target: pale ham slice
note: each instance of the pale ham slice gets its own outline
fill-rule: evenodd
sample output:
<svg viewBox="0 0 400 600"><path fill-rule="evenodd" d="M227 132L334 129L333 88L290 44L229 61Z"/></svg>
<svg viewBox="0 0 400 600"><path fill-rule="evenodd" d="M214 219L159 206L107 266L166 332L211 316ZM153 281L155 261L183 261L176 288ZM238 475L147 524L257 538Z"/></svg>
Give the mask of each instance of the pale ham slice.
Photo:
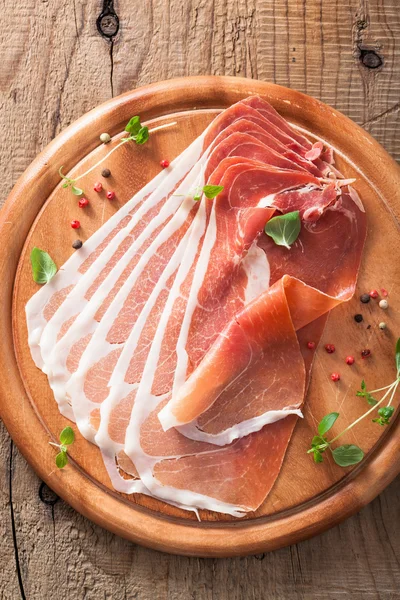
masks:
<svg viewBox="0 0 400 600"><path fill-rule="evenodd" d="M40 369L44 365L41 354L39 344L43 329L73 288L84 274L96 263L93 272L93 278L117 249L120 243L127 235L133 215L144 200L157 190L174 189L181 177L182 171L188 172L200 157L203 149L204 140L207 130L198 138L172 163L170 169L162 171L144 187L138 193L95 232L79 251L73 254L48 284L39 290L27 303L26 310L30 349L35 362Z"/></svg>
<svg viewBox="0 0 400 600"><path fill-rule="evenodd" d="M124 237L117 248L111 246L105 250L97 261L93 263L85 277L81 277L78 283L73 289L69 288L67 298L56 311L42 333L40 344L41 353L44 360L43 370L47 373L61 411L71 418L70 403L66 397L64 385L77 365L84 349L89 341L96 324L104 314L107 307L118 292L137 261L138 248L149 245L152 233L160 230L165 222L174 212L182 200L178 197L182 189L195 188L203 184L202 165L207 160L207 151L195 167L183 181L178 189L158 216L157 213L166 198L159 198L166 193L167 186L157 190L139 206L132 218ZM208 161L208 171L221 160L224 155L248 156L257 152L272 163L287 167L300 168L287 159L281 159L277 153L260 144L251 146L229 135L230 131L242 131L242 124L234 121L243 113L258 112L239 104L230 108L216 119L220 133L211 147L212 153ZM75 324L76 306L80 306L80 318ZM69 330L69 336L59 343L55 353L54 348ZM85 306L90 303L90 311L85 313ZM227 123L231 124L225 130L221 127ZM128 258L133 258L125 269ZM264 133L262 142L267 141ZM99 293L93 297L98 289Z"/></svg>
<svg viewBox="0 0 400 600"><path fill-rule="evenodd" d="M220 351L234 338L226 332L219 335L213 346L205 356L197 369L177 390L176 394L158 416L165 428L187 424L179 430L190 438L222 445L230 442L236 438L259 429L280 415L274 412L286 408L289 397L291 408L299 407L302 402L287 390L283 392L281 379L274 376L275 361L280 354L280 336L285 337L278 327L276 331L272 326L269 337L264 334L265 354L275 358L263 368L262 373L258 375L259 393L255 393L247 368L236 370L236 376L225 378L224 367L235 364L226 353ZM262 236L258 243L268 257L271 271L270 276L272 282L279 280L287 274L298 276L304 283L315 286L320 292L323 303L330 310L340 301L348 300L353 295L355 283L354 274L357 270L365 233L365 217L348 194L343 194L335 204L327 208L326 203L323 216L315 223L304 222L301 235L289 251L274 244L269 236ZM214 387L209 371L211 363L218 370L221 379ZM264 375L273 385L263 387L260 383ZM320 307L310 301L310 306L320 314ZM287 211L294 207L287 204L283 210ZM305 325L295 323L296 330ZM333 304L329 308L329 297Z"/></svg>
<svg viewBox="0 0 400 600"><path fill-rule="evenodd" d="M141 355L141 349L138 345L138 336L134 329L129 341L129 348L126 346L113 373L111 384L112 386L121 374L124 353L128 357L134 355L134 360L130 362L123 386L125 392L130 391L125 395L120 393L121 389L114 393L112 387L110 396L101 407L102 418L99 433L96 437L96 441L105 452L107 441L105 434L106 419L110 413L106 414L106 407L111 409L115 416L115 410L121 398L128 397L132 404L135 400L136 386L134 382L139 380L142 372L138 366L137 354ZM228 228L230 220L237 225L236 219L239 215L241 198L240 189L238 185L239 167L233 166L226 170L226 175L220 182L226 186L228 181L234 182L236 187L236 200L234 193L227 194L226 199L218 197L212 208L213 222L209 223L207 230L207 241L203 243L200 259L204 262L205 257L215 243L216 223L220 224L220 233L224 232ZM255 191L257 178L257 165L248 161L247 165L241 166L242 174L247 174L247 179L241 182L243 189L248 188L248 182L252 181L252 199L256 206L264 194L281 189L283 184L287 187L316 182L310 175L303 173L286 172L275 169L258 166L258 175L262 171L264 175L264 180L258 182L258 195ZM241 238L234 247L227 248L227 262L225 280L231 279L232 301L237 292L244 292L240 289L239 280L244 278L237 276L236 286L229 274L237 261L259 233L268 217L275 210L267 209L253 208L253 215L250 214L250 207L242 206L241 216L243 220L244 228ZM193 262L187 259L182 263L172 289L169 293L166 307L162 317L175 309L178 318L168 319L165 328L173 339L174 331L179 334L179 328L173 325L180 322L180 308L184 310L185 306L180 307L180 299L185 299L185 284L187 283L190 291L191 273ZM168 383L168 378L173 378L173 368L168 365L168 355L164 360L159 356L154 364L160 363L161 368L157 378L157 394L161 394L165 386L170 387L172 382ZM215 207L219 207L219 202L225 204L225 211L230 217L223 222L223 210L215 212ZM137 402L142 403L141 392L133 406L133 416ZM234 209L229 210L230 202L234 208L235 202L239 202L235 216ZM238 295L238 302L243 306L243 293ZM268 288L268 278L265 279L264 289ZM224 246L223 240L218 236L220 242L219 247ZM149 355L146 366L152 361ZM139 387L140 392L143 381L145 374ZM173 307L167 307L173 301ZM177 306L173 300L176 296ZM124 400L122 406L126 406ZM158 327L156 337L159 332Z"/></svg>
<svg viewBox="0 0 400 600"><path fill-rule="evenodd" d="M352 182L335 179L341 176L333 166L333 152L320 141L311 143L260 97L249 97L218 115L207 129L173 164L140 192L86 243L82 251L72 256L49 285L36 294L27 305L29 340L35 361L47 373L61 412L75 421L85 437L99 445L113 486L121 492L149 494L190 511L205 508L238 516L257 508L267 495L279 472L291 434L302 407L311 367L310 353L305 353L305 342L310 336L318 342L324 326L327 310L352 296L365 234L365 216L359 196L350 188L350 195L340 189ZM275 245L261 230L277 209L282 213L299 209L303 225L301 235L290 251ZM192 200L205 183L224 186L215 200ZM326 238L333 244L332 258L327 254Z"/></svg>

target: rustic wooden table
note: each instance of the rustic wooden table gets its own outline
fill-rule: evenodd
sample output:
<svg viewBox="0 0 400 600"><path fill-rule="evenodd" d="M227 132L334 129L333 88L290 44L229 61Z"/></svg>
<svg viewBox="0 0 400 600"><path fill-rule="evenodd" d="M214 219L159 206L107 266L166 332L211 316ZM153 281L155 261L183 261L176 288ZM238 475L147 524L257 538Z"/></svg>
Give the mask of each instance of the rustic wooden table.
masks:
<svg viewBox="0 0 400 600"><path fill-rule="evenodd" d="M137 2L94 2L30 0L23 3L3 3L0 54L0 110L2 201L35 155L62 129L91 108L114 95L143 84L176 76L207 74L239 75L263 79L299 89L337 108L370 131L396 159L400 161L400 15L398 0L344 0L334 3L327 0L148 0ZM400 599L400 479L396 481L368 507L338 527L312 540L267 555L223 560L182 558L163 555L134 545L104 531L77 514L37 479L10 439L4 427L0 428L0 538L0 595L2 599L107 598L230 600L265 599ZM119 33L105 40L96 28L96 19L103 10L103 32L115 34L115 12L120 19Z"/></svg>

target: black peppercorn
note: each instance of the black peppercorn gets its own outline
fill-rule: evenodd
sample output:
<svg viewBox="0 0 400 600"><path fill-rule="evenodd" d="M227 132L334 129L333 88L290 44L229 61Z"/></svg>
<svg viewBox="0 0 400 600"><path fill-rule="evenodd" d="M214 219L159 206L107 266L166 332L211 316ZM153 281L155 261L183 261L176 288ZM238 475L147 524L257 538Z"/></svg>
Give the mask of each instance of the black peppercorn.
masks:
<svg viewBox="0 0 400 600"><path fill-rule="evenodd" d="M110 177L111 173L111 171L107 168L106 168L102 170L101 175L106 178Z"/></svg>
<svg viewBox="0 0 400 600"><path fill-rule="evenodd" d="M82 241L78 239L79 240L74 241L72 245L73 248L76 249L80 249L82 247L83 243Z"/></svg>
<svg viewBox="0 0 400 600"><path fill-rule="evenodd" d="M360 299L362 303L366 303L370 302L370 295L365 293L360 296Z"/></svg>
<svg viewBox="0 0 400 600"><path fill-rule="evenodd" d="M358 323L359 323L363 321L363 317L362 314L357 314L354 316L354 320Z"/></svg>

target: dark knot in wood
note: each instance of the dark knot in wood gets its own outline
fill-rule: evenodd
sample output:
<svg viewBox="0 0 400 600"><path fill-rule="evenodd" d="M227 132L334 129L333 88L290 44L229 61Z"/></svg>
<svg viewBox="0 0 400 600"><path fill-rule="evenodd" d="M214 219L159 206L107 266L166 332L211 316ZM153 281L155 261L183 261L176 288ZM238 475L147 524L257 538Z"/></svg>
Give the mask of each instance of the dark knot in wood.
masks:
<svg viewBox="0 0 400 600"><path fill-rule="evenodd" d="M119 19L114 9L113 0L104 0L103 4L103 8L101 13L97 19L96 24L99 32L104 38L109 39L113 38L118 32L119 28Z"/></svg>
<svg viewBox="0 0 400 600"><path fill-rule="evenodd" d="M42 482L39 488L39 497L42 502L48 505L53 506L60 500L59 496L54 492L43 482Z"/></svg>
<svg viewBox="0 0 400 600"><path fill-rule="evenodd" d="M383 59L378 53L373 50L369 49L368 50L364 49L360 49L360 59L362 63L366 68L371 69L377 69L383 65Z"/></svg>

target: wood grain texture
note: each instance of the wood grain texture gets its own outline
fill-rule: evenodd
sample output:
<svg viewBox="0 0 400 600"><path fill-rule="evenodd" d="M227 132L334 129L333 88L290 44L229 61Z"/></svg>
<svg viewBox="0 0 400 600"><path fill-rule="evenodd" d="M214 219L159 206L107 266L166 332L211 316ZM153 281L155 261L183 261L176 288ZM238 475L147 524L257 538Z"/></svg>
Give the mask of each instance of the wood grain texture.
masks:
<svg viewBox="0 0 400 600"><path fill-rule="evenodd" d="M115 4L122 25L110 57L110 46L99 37L94 24L100 8L99 3L50 3L31 0L22 7L16 3L3 6L4 26L1 31L0 124L3 140L0 150L4 198L31 160L57 132L97 103L135 86L168 77L190 74L238 74L269 80L305 91L338 108L370 131L395 158L399 159L399 45L400 19L397 0L331 3L327 1L287 2L242 1L152 2ZM399 581L399 482L395 483L358 516L314 540L267 555L261 562L255 559L203 560L168 557L135 547L93 526L60 501L54 507L54 522L49 508L38 499L38 480L14 448L12 493L22 577L29 598L51 598L56 590L70 598L94 597L183 598L349 598L398 598ZM1 449L2 529L7 543L2 544L1 565L11 566L14 560L9 497L10 442L3 430ZM8 569L1 572L0 588L3 598L19 598L18 580ZM359 63L360 47L375 50L385 59L383 67L372 71ZM50 542L54 524L58 534L56 543ZM64 557L73 552L68 568Z"/></svg>

